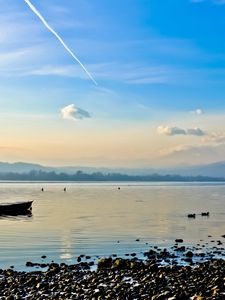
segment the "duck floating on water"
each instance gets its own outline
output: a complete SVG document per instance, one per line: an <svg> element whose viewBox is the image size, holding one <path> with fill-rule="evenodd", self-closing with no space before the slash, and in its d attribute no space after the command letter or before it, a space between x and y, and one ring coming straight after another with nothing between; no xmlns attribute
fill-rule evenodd
<svg viewBox="0 0 225 300"><path fill-rule="evenodd" d="M201 216L209 216L209 212L203 212L202 211Z"/></svg>
<svg viewBox="0 0 225 300"><path fill-rule="evenodd" d="M187 217L190 218L195 218L196 216L196 214L194 213L192 214L188 214Z"/></svg>

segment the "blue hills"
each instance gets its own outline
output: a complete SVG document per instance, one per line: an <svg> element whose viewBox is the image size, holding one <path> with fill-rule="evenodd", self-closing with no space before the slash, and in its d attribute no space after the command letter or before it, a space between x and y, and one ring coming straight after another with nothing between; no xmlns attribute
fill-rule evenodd
<svg viewBox="0 0 225 300"><path fill-rule="evenodd" d="M225 178L225 161L218 162L209 164L192 166L184 166L165 168L159 167L161 168L109 168L78 166L65 166L61 167L45 166L38 164L22 162L9 163L7 162L0 162L0 173L16 173L20 174L24 173L28 173L32 171L52 172L59 173L74 174L79 171L89 174L100 172L104 174L114 173L118 173L133 176L144 176L152 174L165 175L195 176L202 176L220 178Z"/></svg>

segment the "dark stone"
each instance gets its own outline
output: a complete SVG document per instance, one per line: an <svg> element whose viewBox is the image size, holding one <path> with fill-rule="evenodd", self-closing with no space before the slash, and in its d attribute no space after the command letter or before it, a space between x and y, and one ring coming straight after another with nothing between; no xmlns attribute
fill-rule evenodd
<svg viewBox="0 0 225 300"><path fill-rule="evenodd" d="M151 249L147 252L144 252L144 256L148 257L150 259L151 258L155 258L157 256L157 252Z"/></svg>
<svg viewBox="0 0 225 300"><path fill-rule="evenodd" d="M26 261L26 266L29 267L34 267L35 265L35 264L29 261L27 263Z"/></svg>
<svg viewBox="0 0 225 300"><path fill-rule="evenodd" d="M127 266L126 264L126 260L125 260L121 258L117 258L113 261L112 266L112 267L118 269L122 269L126 267Z"/></svg>
<svg viewBox="0 0 225 300"><path fill-rule="evenodd" d="M110 268L112 265L112 258L108 257L110 258L102 258L98 261L97 265L99 270L100 269L105 268Z"/></svg>
<svg viewBox="0 0 225 300"><path fill-rule="evenodd" d="M192 258L191 257L188 257L184 258L184 261L189 263L192 264L193 264Z"/></svg>
<svg viewBox="0 0 225 300"><path fill-rule="evenodd" d="M185 246L180 246L182 247L178 247L174 250L177 251L184 252L186 250Z"/></svg>
<svg viewBox="0 0 225 300"><path fill-rule="evenodd" d="M194 296L196 299L224 299L225 259L213 259L213 252L223 255L221 248L217 247L205 254L197 253L198 262L193 268L193 262L192 258L194 253L200 249L194 247L186 249L186 252L181 259L190 264L185 266L172 259L173 253L167 249L149 250L146 254L151 257L144 260L139 259L135 256L128 259L120 258L111 259L111 257L98 259L97 268L90 270L90 266L94 265L94 261L86 261L70 265L63 263L59 264L53 263L48 265L47 271L18 272L12 269L0 270L0 300L13 299L41 300L50 299L90 299L94 300L113 299L125 299L129 300L134 299L140 300L145 299L192 299ZM28 265L42 266L42 264L27 262ZM208 261L200 261L201 257L205 260L207 257ZM183 245L179 248L185 249ZM167 261L168 265L163 264Z"/></svg>
<svg viewBox="0 0 225 300"><path fill-rule="evenodd" d="M183 243L183 239L176 239L175 242L178 243Z"/></svg>
<svg viewBox="0 0 225 300"><path fill-rule="evenodd" d="M188 251L185 255L186 255L186 257L192 258L194 254L193 253L192 251Z"/></svg>
<svg viewBox="0 0 225 300"><path fill-rule="evenodd" d="M206 255L205 253L199 253L198 256L203 257L207 256Z"/></svg>

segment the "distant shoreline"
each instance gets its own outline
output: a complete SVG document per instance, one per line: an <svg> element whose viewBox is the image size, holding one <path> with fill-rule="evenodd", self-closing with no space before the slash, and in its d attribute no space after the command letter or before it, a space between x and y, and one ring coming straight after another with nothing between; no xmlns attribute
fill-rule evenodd
<svg viewBox="0 0 225 300"><path fill-rule="evenodd" d="M225 178L221 177L197 176L182 176L178 174L174 175L173 174L161 175L157 174L141 175L130 175L118 173L109 173L95 172L90 174L79 171L73 174L63 173L58 173L54 171L47 172L40 170L33 170L25 173L7 172L0 172L0 181L30 181L34 182L41 181L47 182L51 181L58 182L112 182L225 182Z"/></svg>

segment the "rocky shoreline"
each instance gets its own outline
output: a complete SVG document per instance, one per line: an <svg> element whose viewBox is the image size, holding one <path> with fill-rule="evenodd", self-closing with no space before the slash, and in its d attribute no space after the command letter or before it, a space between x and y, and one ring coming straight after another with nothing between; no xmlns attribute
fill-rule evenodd
<svg viewBox="0 0 225 300"><path fill-rule="evenodd" d="M45 271L19 272L12 269L0 270L0 300L29 299L37 300L54 299L80 299L92 300L115 299L127 300L156 299L193 299L225 299L225 260L221 259L212 259L196 263L193 263L192 259L193 253L190 251L184 252L187 259L187 265L180 265L175 258L174 254L169 253L166 249L158 251L151 249L145 253L146 260L137 258L135 253L131 253L128 258L121 258L114 255L104 258L100 258L96 264L90 257L80 256L75 264L68 265L64 263L59 264L55 263L37 263L27 262L27 266L45 268ZM182 251L185 249L177 246L178 251ZM162 265L162 260L169 263Z"/></svg>

